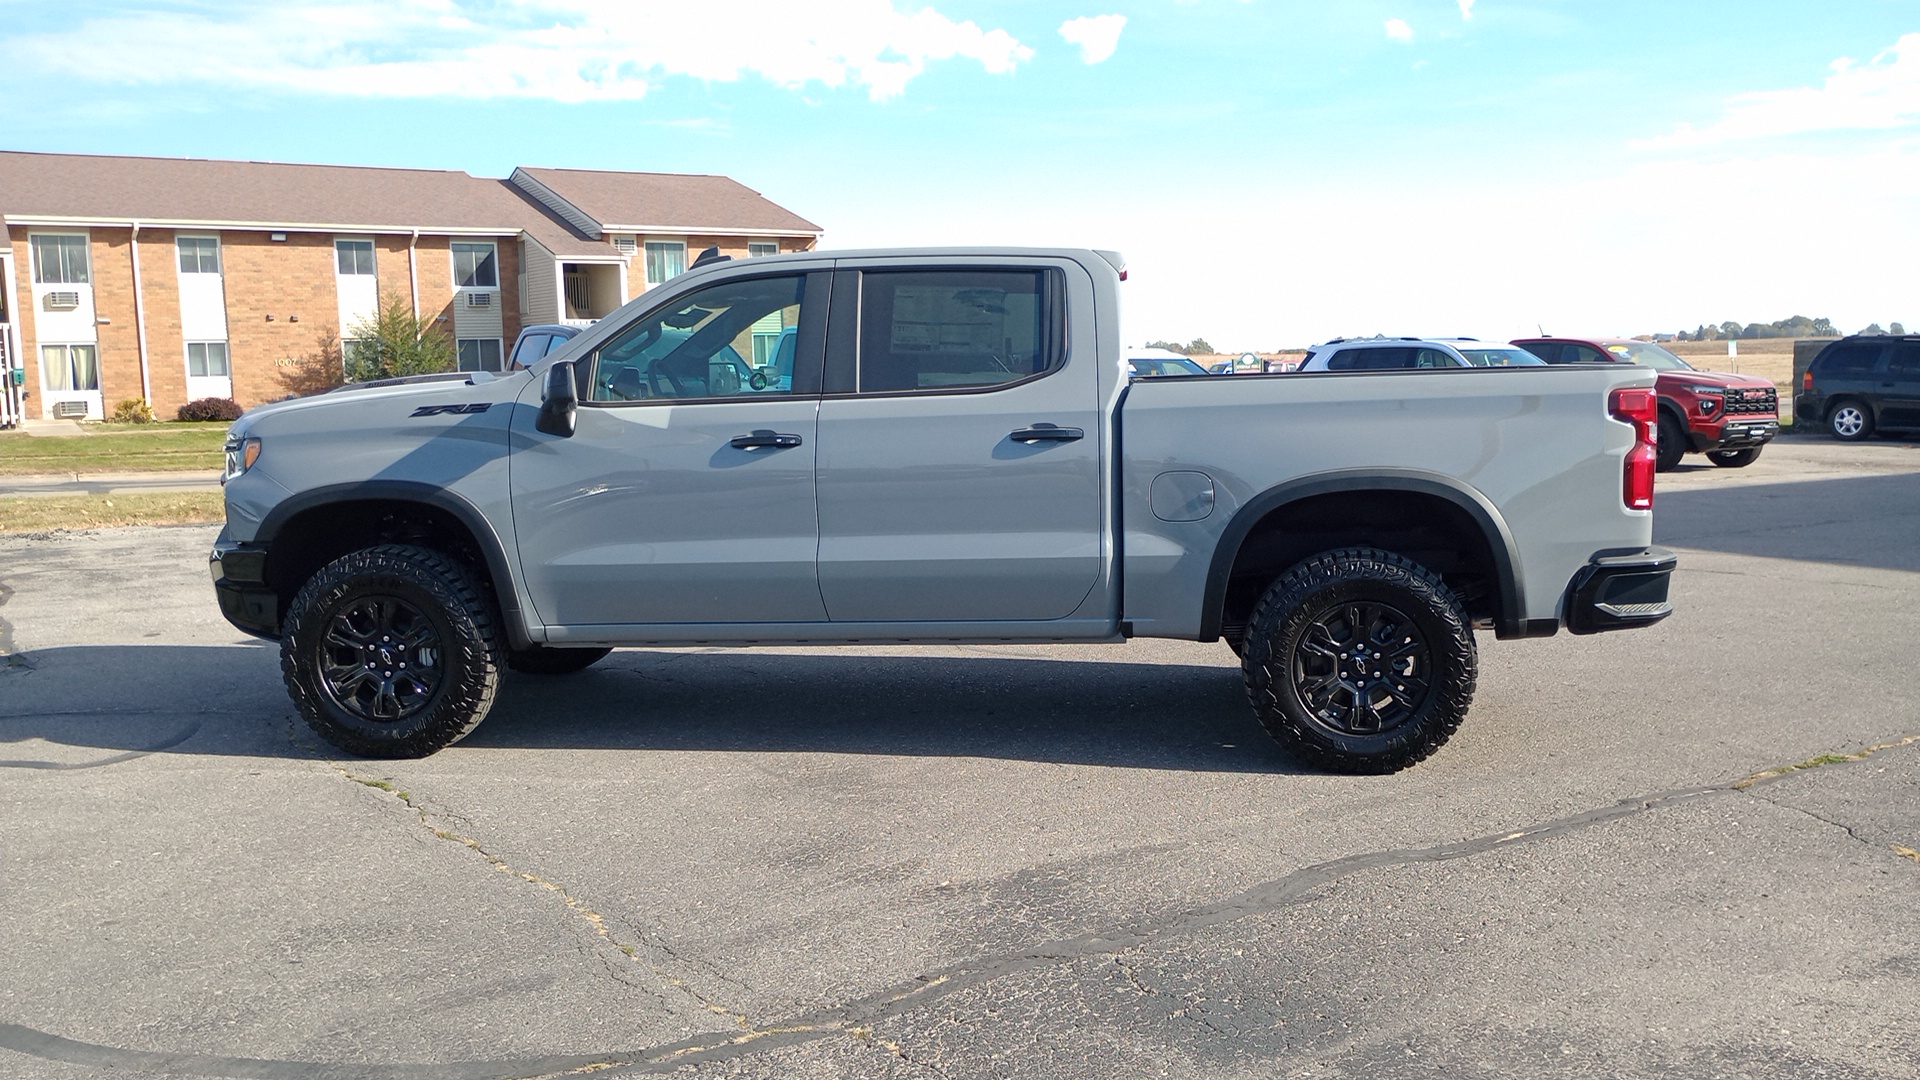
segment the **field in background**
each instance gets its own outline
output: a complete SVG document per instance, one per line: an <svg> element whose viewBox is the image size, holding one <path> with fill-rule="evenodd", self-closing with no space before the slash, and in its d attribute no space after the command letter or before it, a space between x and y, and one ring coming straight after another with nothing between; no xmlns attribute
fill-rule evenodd
<svg viewBox="0 0 1920 1080"><path fill-rule="evenodd" d="M218 490L170 493L129 493L103 495L0 497L0 534L41 532L59 529L85 529L145 525L210 524L224 520L223 494Z"/></svg>

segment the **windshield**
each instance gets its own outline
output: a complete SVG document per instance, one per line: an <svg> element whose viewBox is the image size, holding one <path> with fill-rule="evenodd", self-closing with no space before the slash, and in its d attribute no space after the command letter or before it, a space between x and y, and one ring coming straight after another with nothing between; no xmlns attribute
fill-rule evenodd
<svg viewBox="0 0 1920 1080"><path fill-rule="evenodd" d="M1456 346L1457 350L1475 367L1510 366L1543 366L1546 362L1526 350L1517 347L1505 346L1471 347Z"/></svg>
<svg viewBox="0 0 1920 1080"><path fill-rule="evenodd" d="M1625 342L1606 345L1606 350L1614 356L1628 362L1660 370L1694 370L1690 365L1672 353L1657 345L1643 342Z"/></svg>
<svg viewBox="0 0 1920 1080"><path fill-rule="evenodd" d="M1200 375L1208 374L1207 370L1191 359L1130 359L1128 363L1133 374L1140 376Z"/></svg>

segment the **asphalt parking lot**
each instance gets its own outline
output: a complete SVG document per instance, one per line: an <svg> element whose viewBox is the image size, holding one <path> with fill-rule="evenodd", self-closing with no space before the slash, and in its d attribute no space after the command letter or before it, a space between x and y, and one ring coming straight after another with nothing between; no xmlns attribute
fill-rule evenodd
<svg viewBox="0 0 1920 1080"><path fill-rule="evenodd" d="M417 763L339 759L302 727L280 687L276 651L242 638L219 618L204 569L212 528L132 529L0 539L0 1076L34 1080L167 1076L474 1080L566 1074L885 1078L1594 1076L1920 1077L1920 730L1920 445L1785 438L1743 471L1690 463L1658 483L1656 539L1681 552L1673 618L1644 632L1482 644L1482 684L1462 732L1432 760L1390 778L1303 773L1252 723L1226 646L1138 640L1125 646L623 651L577 677L510 680L492 717L462 744Z"/></svg>

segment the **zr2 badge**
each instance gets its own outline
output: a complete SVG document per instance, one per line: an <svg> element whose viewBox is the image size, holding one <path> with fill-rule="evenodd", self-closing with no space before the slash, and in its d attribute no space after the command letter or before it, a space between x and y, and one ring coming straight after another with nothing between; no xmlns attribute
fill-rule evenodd
<svg viewBox="0 0 1920 1080"><path fill-rule="evenodd" d="M486 412L494 403L482 403L428 405L417 408L409 418L451 414L477 414Z"/></svg>

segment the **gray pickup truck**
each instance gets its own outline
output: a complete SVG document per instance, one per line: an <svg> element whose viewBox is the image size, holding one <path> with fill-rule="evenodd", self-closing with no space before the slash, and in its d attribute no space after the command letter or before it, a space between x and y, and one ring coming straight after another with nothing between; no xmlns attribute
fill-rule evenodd
<svg viewBox="0 0 1920 1080"><path fill-rule="evenodd" d="M1476 627L1505 639L1645 626L1665 617L1672 554L1650 547L1656 413L1652 372L1624 365L1128 379L1121 351L1119 255L1085 249L829 251L701 265L636 300L521 373L440 376L353 388L257 408L233 424L227 444L226 523L210 559L222 613L241 630L280 642L285 683L303 715L326 740L355 755L425 756L465 736L489 711L504 669L561 675L627 646L1224 640L1240 657L1256 718L1296 756L1325 769L1376 773L1409 766L1442 745L1462 721L1476 684Z"/></svg>

